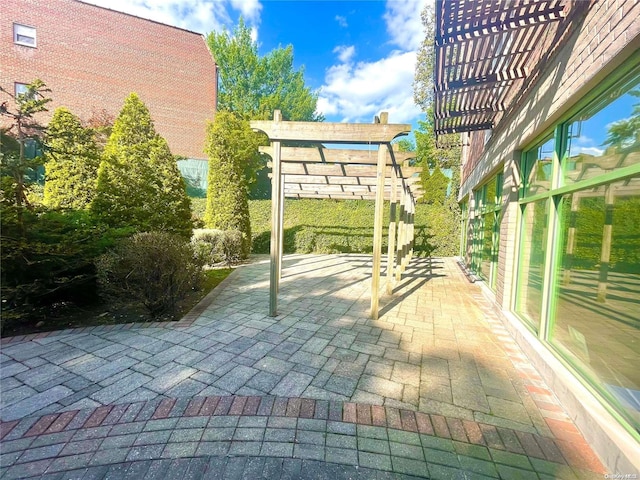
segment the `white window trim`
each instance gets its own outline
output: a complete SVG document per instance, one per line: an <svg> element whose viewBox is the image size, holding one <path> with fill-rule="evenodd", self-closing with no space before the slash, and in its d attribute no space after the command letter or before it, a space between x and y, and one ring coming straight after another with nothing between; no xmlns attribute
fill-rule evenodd
<svg viewBox="0 0 640 480"><path fill-rule="evenodd" d="M36 32L36 28L21 24L13 23L13 39L15 44L16 44L33 48L36 48L37 44ZM33 43L23 41L19 40L19 36L33 39Z"/></svg>

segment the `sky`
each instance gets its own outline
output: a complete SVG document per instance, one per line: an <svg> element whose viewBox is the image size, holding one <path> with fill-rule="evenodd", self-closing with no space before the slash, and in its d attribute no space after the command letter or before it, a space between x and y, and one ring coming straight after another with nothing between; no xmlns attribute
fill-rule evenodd
<svg viewBox="0 0 640 480"><path fill-rule="evenodd" d="M251 28L261 56L280 46L293 45L295 69L304 66L306 85L319 93L318 110L325 115L326 121L370 123L381 111L389 112L389 123L411 123L415 129L418 120L425 118L413 101L413 80L417 50L424 37L420 14L426 3L432 0L233 0L84 0L91 3L205 34L214 31L233 30L241 14Z"/></svg>

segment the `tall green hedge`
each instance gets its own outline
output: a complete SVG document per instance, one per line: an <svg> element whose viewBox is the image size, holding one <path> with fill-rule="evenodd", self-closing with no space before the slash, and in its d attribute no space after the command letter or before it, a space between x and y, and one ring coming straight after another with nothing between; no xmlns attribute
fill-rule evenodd
<svg viewBox="0 0 640 480"><path fill-rule="evenodd" d="M348 201L326 200L294 200L286 199L285 204L284 227L284 253L372 253L373 243L374 202L361 200ZM455 211L438 206L418 204L416 208L415 221L415 254L423 256L450 256L457 255L459 246L459 217ZM271 200L254 200L249 202L251 222L253 234L253 253L269 253ZM384 226L388 225L389 207L385 201ZM383 237L383 248L387 248L388 230L385 226Z"/></svg>
<svg viewBox="0 0 640 480"><path fill-rule="evenodd" d="M192 226L189 197L186 195L185 184L178 170L175 158L170 152L167 142L156 132L148 109L136 94L132 93L126 100L123 108L113 126L112 132L106 145L98 172L97 191L91 209L106 223L114 227L127 226L133 227L137 231L162 231L187 236L191 236Z"/></svg>
<svg viewBox="0 0 640 480"><path fill-rule="evenodd" d="M208 125L205 151L209 159L207 199L204 220L205 225L209 228L221 230L239 230L243 235L243 255L247 255L250 251L251 239L251 225L249 219L249 211L247 193L247 180L245 174L245 166L248 162L252 162L258 155L259 138L250 128L248 122L229 112L221 111L216 114L215 121Z"/></svg>
<svg viewBox="0 0 640 480"><path fill-rule="evenodd" d="M44 188L44 204L49 207L58 208L84 209L88 207L95 194L97 174L100 161L98 148L92 131L82 127L80 119L64 107L60 107L55 110L53 117L47 126L45 160L46 182Z"/></svg>

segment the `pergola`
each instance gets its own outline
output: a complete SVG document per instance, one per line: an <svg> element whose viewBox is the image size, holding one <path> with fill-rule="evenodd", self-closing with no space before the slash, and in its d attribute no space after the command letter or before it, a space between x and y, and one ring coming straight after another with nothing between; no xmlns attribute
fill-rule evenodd
<svg viewBox="0 0 640 480"><path fill-rule="evenodd" d="M266 133L271 145L260 149L271 156L272 181L270 297L269 316L277 316L277 298L281 276L283 248L284 198L365 199L375 200L372 280L371 287L371 316L378 319L384 200L390 200L390 216L387 267L387 292L392 294L394 282L399 280L413 253L413 218L416 200L422 195L416 175L421 169L409 167L408 160L416 154L395 151L390 144L393 139L409 132L412 126L406 124L387 124L388 115L384 112L371 124L300 122L283 121L280 111L275 111L273 121L251 121L251 128ZM366 150L325 148L325 144L377 145L377 152ZM295 143L296 147L283 146L282 143Z"/></svg>
<svg viewBox="0 0 640 480"><path fill-rule="evenodd" d="M528 83L536 76L536 66L548 61L568 29L563 28L571 15L580 9L577 4L588 2L571 2L567 0L436 0L434 68L434 128L436 135L492 129L503 117L508 109L514 108Z"/></svg>

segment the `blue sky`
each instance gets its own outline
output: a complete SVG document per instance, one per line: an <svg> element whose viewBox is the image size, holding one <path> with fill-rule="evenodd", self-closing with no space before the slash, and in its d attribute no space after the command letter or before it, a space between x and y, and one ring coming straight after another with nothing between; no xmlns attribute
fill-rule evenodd
<svg viewBox="0 0 640 480"><path fill-rule="evenodd" d="M433 0L342 1L318 0L88 0L88 2L206 34L211 31L232 30L241 14L252 28L260 53L264 54L281 45L293 44L296 69L304 64L307 85L319 92L318 110L324 113L327 121L372 122L373 116L383 111L389 111L389 121L393 123L412 123L415 128L417 120L422 118L420 110L414 105L412 86L416 52L424 36L419 15L426 3Z"/></svg>

